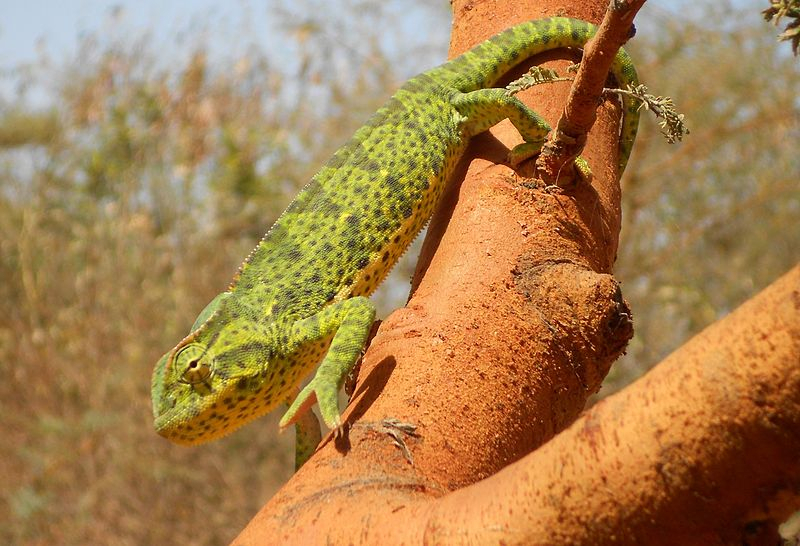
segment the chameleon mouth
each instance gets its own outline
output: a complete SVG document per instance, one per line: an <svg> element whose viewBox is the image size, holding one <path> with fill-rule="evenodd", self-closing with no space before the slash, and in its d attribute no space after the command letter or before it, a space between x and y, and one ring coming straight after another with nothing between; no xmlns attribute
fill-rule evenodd
<svg viewBox="0 0 800 546"><path fill-rule="evenodd" d="M156 421L156 429L160 430L159 424L175 405L174 400L168 397L165 382L167 371L167 366L169 358L174 350L171 350L161 357L154 369L151 386L152 392L152 405L153 415Z"/></svg>
<svg viewBox="0 0 800 546"><path fill-rule="evenodd" d="M256 397L249 397L241 400L231 397L226 397L221 400L212 399L201 407L183 408L176 406L168 407L155 417L154 425L158 434L177 444L188 445L194 445L214 440L227 435L249 422L268 412L272 408Z"/></svg>
<svg viewBox="0 0 800 546"><path fill-rule="evenodd" d="M212 416L216 417L216 404L212 402L203 408L182 408L177 405L173 397L162 400L160 407L154 407L154 427L159 435L175 443L185 445L192 445L204 442L226 434L225 427L211 426Z"/></svg>

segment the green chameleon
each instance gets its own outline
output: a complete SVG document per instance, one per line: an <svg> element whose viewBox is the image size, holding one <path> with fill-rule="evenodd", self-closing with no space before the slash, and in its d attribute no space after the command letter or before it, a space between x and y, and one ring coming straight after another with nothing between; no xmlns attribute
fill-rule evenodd
<svg viewBox="0 0 800 546"><path fill-rule="evenodd" d="M508 117L525 140L509 153L513 165L538 153L550 128L544 120L505 89L491 87L515 65L540 52L563 47L581 47L594 34L594 27L583 21L559 17L525 22L502 32L460 56L407 81L309 181L244 262L228 290L216 296L199 315L188 336L158 361L152 377L152 399L156 431L178 444L196 444L217 438L284 403L292 403L279 423L282 429L303 419L303 428L298 426L298 466L315 450L320 428L310 409L315 401L328 428L339 430L338 391L362 352L376 312L367 296L373 292L429 219L446 184L470 138ZM625 167L638 128L638 108L634 101L623 96L623 117L618 154L620 176ZM620 86L637 84L636 72L628 55L620 49L611 70ZM321 362L312 380L298 393L298 385Z"/></svg>

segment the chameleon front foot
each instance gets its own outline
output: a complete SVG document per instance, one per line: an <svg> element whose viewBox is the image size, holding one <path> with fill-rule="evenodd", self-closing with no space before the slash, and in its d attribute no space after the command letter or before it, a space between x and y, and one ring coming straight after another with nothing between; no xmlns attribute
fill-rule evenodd
<svg viewBox="0 0 800 546"><path fill-rule="evenodd" d="M358 296L338 302L324 308L317 314L296 323L293 329L298 333L297 337L304 337L312 343L334 332L329 349L312 380L302 389L281 420L279 425L282 429L293 423L303 414L308 411L315 402L319 405L321 416L326 425L340 434L342 425L338 405L338 393L352 367L360 356L375 316L375 307L367 298Z"/></svg>
<svg viewBox="0 0 800 546"><path fill-rule="evenodd" d="M536 156L541 152L542 146L542 142L525 142L514 147L508 154L508 162L512 167L516 167L526 160ZM587 161L579 156L574 159L574 164L576 173L582 180L587 182L591 179L592 173Z"/></svg>

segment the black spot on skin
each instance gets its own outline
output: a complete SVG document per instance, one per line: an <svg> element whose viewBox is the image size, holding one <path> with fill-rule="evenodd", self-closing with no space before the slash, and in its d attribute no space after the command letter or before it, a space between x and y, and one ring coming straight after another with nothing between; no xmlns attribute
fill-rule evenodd
<svg viewBox="0 0 800 546"><path fill-rule="evenodd" d="M367 160L359 167L370 173L375 173L379 171L381 166L377 161L371 160Z"/></svg>
<svg viewBox="0 0 800 546"><path fill-rule="evenodd" d="M399 192L402 188L402 182L399 177L393 174L386 175L386 184L394 191Z"/></svg>

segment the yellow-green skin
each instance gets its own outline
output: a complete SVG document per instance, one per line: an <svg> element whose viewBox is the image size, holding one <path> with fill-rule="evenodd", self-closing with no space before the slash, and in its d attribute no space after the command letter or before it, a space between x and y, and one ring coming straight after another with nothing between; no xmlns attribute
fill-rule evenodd
<svg viewBox="0 0 800 546"><path fill-rule="evenodd" d="M151 383L155 427L160 434L177 443L193 444L215 439L286 402L296 395L299 383L322 361L313 379L296 398L280 422L281 428L300 419L316 400L328 428L341 426L337 397L341 385L363 349L375 312L368 298L428 220L470 137L509 117L526 142L510 152L514 161L537 154L549 129L545 121L505 90L491 87L516 64L540 52L563 47L581 47L595 31L589 23L565 18L552 18L523 23L493 37L459 57L409 80L312 178L245 261L229 289L215 298L198 318L189 335L157 362ZM638 125L637 105L625 100L619 148L620 176L630 153ZM637 83L636 74L628 55L620 49L612 70L620 86ZM306 441L312 451L318 436Z"/></svg>

